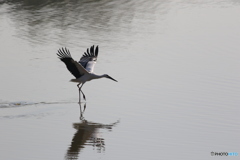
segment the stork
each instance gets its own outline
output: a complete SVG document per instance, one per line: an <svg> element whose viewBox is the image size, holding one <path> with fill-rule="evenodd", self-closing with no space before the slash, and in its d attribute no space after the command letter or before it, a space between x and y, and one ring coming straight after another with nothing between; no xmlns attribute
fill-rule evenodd
<svg viewBox="0 0 240 160"><path fill-rule="evenodd" d="M103 78L104 77L112 80L117 82L118 81L114 79L108 75L107 74L99 75L93 73L94 67L96 63L98 54L98 45L95 49L94 46L94 45L90 47L90 51L89 48L87 50L81 57L79 62L75 61L72 57L69 50L67 48L63 48L59 49L57 55L59 56L58 58L63 62L64 62L67 68L72 74L75 78L70 80L71 82L75 82L79 84L77 86L79 90L79 104L81 101L81 92L83 95L84 100L86 100L86 98L82 90L82 88L85 83L86 82L95 79Z"/></svg>

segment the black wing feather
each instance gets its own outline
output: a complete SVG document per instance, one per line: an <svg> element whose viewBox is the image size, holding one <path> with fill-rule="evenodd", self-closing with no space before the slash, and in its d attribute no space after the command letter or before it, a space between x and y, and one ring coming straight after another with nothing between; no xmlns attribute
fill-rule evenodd
<svg viewBox="0 0 240 160"><path fill-rule="evenodd" d="M98 47L97 45L94 52L94 45L90 47L90 51L89 53L89 49L88 47L86 53L85 51L79 62L85 69L86 67L88 62L91 61L97 61L98 51Z"/></svg>
<svg viewBox="0 0 240 160"><path fill-rule="evenodd" d="M59 56L58 58L65 63L65 64L67 68L72 74L74 76L77 78L80 78L82 75L78 70L75 64L74 65L74 61L71 56L70 52L66 47L65 49L63 48L61 49L59 49L57 55Z"/></svg>
<svg viewBox="0 0 240 160"><path fill-rule="evenodd" d="M94 52L94 46L95 45L91 46L90 51L91 54L95 53Z"/></svg>

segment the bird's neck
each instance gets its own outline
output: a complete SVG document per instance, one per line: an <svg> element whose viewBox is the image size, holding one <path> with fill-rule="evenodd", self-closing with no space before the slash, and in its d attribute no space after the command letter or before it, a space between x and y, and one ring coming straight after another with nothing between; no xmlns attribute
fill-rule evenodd
<svg viewBox="0 0 240 160"><path fill-rule="evenodd" d="M100 75L92 74L93 78L93 79L97 79L102 78L107 76L103 74L104 75Z"/></svg>

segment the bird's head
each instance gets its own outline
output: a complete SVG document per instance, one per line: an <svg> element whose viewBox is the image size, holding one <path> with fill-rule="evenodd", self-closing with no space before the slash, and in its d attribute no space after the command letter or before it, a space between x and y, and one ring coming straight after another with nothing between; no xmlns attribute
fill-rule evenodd
<svg viewBox="0 0 240 160"><path fill-rule="evenodd" d="M104 74L104 77L112 80L118 82L118 81L109 76L110 75Z"/></svg>

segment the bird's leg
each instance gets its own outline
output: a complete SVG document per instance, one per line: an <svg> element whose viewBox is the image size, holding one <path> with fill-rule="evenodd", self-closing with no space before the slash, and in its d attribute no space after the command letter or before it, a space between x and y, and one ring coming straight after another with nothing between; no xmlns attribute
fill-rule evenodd
<svg viewBox="0 0 240 160"><path fill-rule="evenodd" d="M86 99L85 95L81 89L84 83L83 83L80 88L81 93L82 92L84 100L86 100Z"/></svg>
<svg viewBox="0 0 240 160"><path fill-rule="evenodd" d="M86 98L83 92L82 91L82 90L80 91L82 92L84 100L86 100Z"/></svg>
<svg viewBox="0 0 240 160"><path fill-rule="evenodd" d="M81 92L80 86L79 88L80 82L77 86L79 90L79 104L81 101L81 96L80 93L81 95L80 90Z"/></svg>
<svg viewBox="0 0 240 160"><path fill-rule="evenodd" d="M82 90L81 89L84 83L82 83L82 84L79 88L80 82L77 86L79 89L79 104L81 101L81 92L82 92L84 100L86 100L86 98Z"/></svg>

